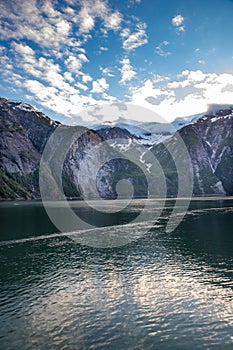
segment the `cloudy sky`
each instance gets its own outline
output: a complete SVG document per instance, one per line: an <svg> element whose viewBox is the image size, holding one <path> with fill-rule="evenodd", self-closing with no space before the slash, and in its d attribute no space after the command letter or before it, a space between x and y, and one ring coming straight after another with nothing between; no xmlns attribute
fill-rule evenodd
<svg viewBox="0 0 233 350"><path fill-rule="evenodd" d="M62 121L80 121L81 112L90 106L128 102L155 111L171 122L174 118L203 112L210 103L233 104L233 44L232 39L233 29L233 1L227 0L111 0L0 0L0 96L27 102L39 108L50 116ZM139 114L134 118L145 120L145 116ZM89 117L90 122L96 122L95 116Z"/></svg>

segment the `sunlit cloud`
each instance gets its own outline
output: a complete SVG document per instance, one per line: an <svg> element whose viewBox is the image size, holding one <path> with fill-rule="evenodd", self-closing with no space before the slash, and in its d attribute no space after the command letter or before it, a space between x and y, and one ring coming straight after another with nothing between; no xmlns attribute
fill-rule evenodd
<svg viewBox="0 0 233 350"><path fill-rule="evenodd" d="M158 56L166 57L171 55L171 52L167 50L166 49L166 45L167 47L170 43L168 41L164 41L158 45L155 50L156 54L160 55Z"/></svg>
<svg viewBox="0 0 233 350"><path fill-rule="evenodd" d="M175 13L173 18L169 18L170 26L165 17L166 30L161 36L161 29L153 16L145 11L140 18L138 9L143 10L144 2L139 0L129 0L125 6L106 0L66 0L62 2L49 0L17 0L6 1L0 0L0 32L1 36L0 57L1 89L3 94L13 93L13 98L27 98L32 104L36 103L52 112L52 117L57 114L69 117L77 117L80 109L118 100L126 100L157 111L170 119L205 110L208 103L217 102L231 102L232 90L231 74L226 75L209 71L210 67L214 67L213 60L220 52L217 43L207 49L199 42L190 43L184 40L196 31L188 31L183 35L173 35L180 34L186 30L186 14ZM232 62L232 51L229 55L230 67ZM192 17L187 14L191 28ZM155 10L153 1L150 7ZM222 49L221 56L226 53ZM195 70L198 66L203 70ZM218 72L222 71L219 65Z"/></svg>
<svg viewBox="0 0 233 350"><path fill-rule="evenodd" d="M135 49L139 47L148 43L148 40L146 32L146 24L144 23L140 23L137 25L137 29L132 34L129 28L124 28L126 29L122 30L121 35L123 42L123 48L126 50L130 51Z"/></svg>
<svg viewBox="0 0 233 350"><path fill-rule="evenodd" d="M103 21L104 25L103 30L116 30L120 29L122 19L122 15L118 11L112 12L108 6L107 1L94 0L92 1L82 1L82 7L77 17L77 21L79 25L79 33L88 33L94 29L95 23L97 18L99 18Z"/></svg>
<svg viewBox="0 0 233 350"><path fill-rule="evenodd" d="M153 110L161 115L165 118L170 121L177 117L184 117L193 114L201 113L206 111L208 104L214 103L223 104L232 104L233 82L233 74L226 73L222 74L210 73L205 73L200 70L194 71L185 70L177 76L178 80L159 82L151 80L146 80L142 86L131 88L131 102Z"/></svg>
<svg viewBox="0 0 233 350"><path fill-rule="evenodd" d="M100 78L95 81L94 80L92 84L92 88L91 92L96 93L102 93L108 89L109 88L109 84L107 83L105 78Z"/></svg>
<svg viewBox="0 0 233 350"><path fill-rule="evenodd" d="M111 69L107 67L103 68L104 67L100 67L100 71L101 70L103 75L110 77L114 77L116 75L113 74Z"/></svg>
<svg viewBox="0 0 233 350"><path fill-rule="evenodd" d="M174 27L175 27L177 32L184 32L185 30L184 21L184 17L181 15L176 15L176 16L172 18L172 23Z"/></svg>
<svg viewBox="0 0 233 350"><path fill-rule="evenodd" d="M121 14L117 11L106 17L105 17L104 21L105 23L105 27L108 29L116 30L120 29L120 25L122 20L122 18Z"/></svg>
<svg viewBox="0 0 233 350"><path fill-rule="evenodd" d="M85 83L91 82L93 79L90 75L82 73L82 81Z"/></svg>
<svg viewBox="0 0 233 350"><path fill-rule="evenodd" d="M134 71L129 59L125 57L125 58L121 60L122 67L120 69L121 74L121 78L120 83L123 84L124 84L129 81L136 76L136 72Z"/></svg>
<svg viewBox="0 0 233 350"><path fill-rule="evenodd" d="M178 27L179 26L184 22L184 17L180 15L178 15L172 18L172 23L173 25Z"/></svg>
<svg viewBox="0 0 233 350"><path fill-rule="evenodd" d="M65 63L67 67L70 71L76 73L77 75L82 67L83 63L87 62L89 61L85 54L81 53L81 54L76 55L78 56L70 55L65 61Z"/></svg>

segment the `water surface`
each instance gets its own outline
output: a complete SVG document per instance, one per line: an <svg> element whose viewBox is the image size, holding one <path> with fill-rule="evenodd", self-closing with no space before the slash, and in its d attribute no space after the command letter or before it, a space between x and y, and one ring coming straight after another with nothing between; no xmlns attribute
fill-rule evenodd
<svg viewBox="0 0 233 350"><path fill-rule="evenodd" d="M167 201L162 217L141 238L121 247L106 249L91 248L74 242L70 236L60 235L48 218L41 202L0 202L1 227L0 256L1 275L0 296L0 349L7 349L171 349L233 349L233 203L232 199L192 200L188 213L175 231L170 234L165 233L165 225L174 201ZM91 220L92 224L100 226L120 224L131 221L143 207L143 203L137 200L126 212L108 216L96 213L81 202L75 202L74 209L86 220ZM130 229L137 231L141 229L139 225ZM154 210L153 200L150 209Z"/></svg>

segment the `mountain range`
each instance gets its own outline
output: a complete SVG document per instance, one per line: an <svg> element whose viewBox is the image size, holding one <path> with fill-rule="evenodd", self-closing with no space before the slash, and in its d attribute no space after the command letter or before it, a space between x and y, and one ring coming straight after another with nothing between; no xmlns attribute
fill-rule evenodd
<svg viewBox="0 0 233 350"><path fill-rule="evenodd" d="M70 198L94 198L98 196L105 199L113 199L118 197L117 186L119 180L126 179L132 186L134 190L134 197L144 197L148 196L148 181L152 183L149 193L152 196L160 196L164 177L166 186L164 195L175 196L181 193L180 187L185 189L190 182L193 178L193 196L218 195L233 195L233 105L211 105L206 113L200 115L175 119L172 124L158 123L142 123L125 120L119 120L113 125L93 125L90 130L79 126L68 127L50 118L30 105L23 102L16 102L0 97L0 130L1 134L0 145L0 199L29 199L40 198L39 179L39 170L41 157L48 141L55 130L61 130L67 133L77 131L80 137L73 140L70 147L67 151L62 168L62 184L65 195ZM49 192L51 199L56 198L56 193ZM57 149L59 145L53 144ZM161 168L163 174L161 178Z"/></svg>

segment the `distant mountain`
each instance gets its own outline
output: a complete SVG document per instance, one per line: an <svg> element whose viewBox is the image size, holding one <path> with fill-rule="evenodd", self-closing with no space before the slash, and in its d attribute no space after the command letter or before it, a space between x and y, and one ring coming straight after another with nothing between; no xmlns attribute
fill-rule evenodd
<svg viewBox="0 0 233 350"><path fill-rule="evenodd" d="M178 176L174 157L178 159L181 165L182 179L184 187L192 170L194 177L194 195L233 195L233 107L229 105L225 106L211 105L206 114L186 118L176 119L172 124L144 123L128 124L123 120L113 126L100 126L84 132L81 137L73 142L65 158L62 175L63 186L66 197L94 198L98 195L103 198L117 198L116 187L119 180L125 177L133 184L135 197L147 196L147 182L145 174L150 176L153 169L152 165L147 158L147 150L151 151L159 161L166 177L167 195L176 196L178 189ZM82 130L82 127L76 126L70 129L51 119L30 105L22 102L14 102L0 97L0 130L1 134L0 145L0 198L4 199L23 198L39 198L39 166L42 153L50 136L58 127L67 130ZM187 161L185 153L178 143L178 136L182 138L190 155L192 167L187 169ZM176 150L172 159L169 149ZM159 178L153 194L156 195L156 188L160 186ZM56 193L49 193L52 198L56 198ZM131 153L131 161L126 157ZM97 175L94 171L99 167ZM59 144L53 146L59 149ZM95 186L91 186L90 178L92 182ZM103 143L105 148L100 148ZM97 190L92 189L96 186Z"/></svg>
<svg viewBox="0 0 233 350"><path fill-rule="evenodd" d="M115 127L127 130L133 137L137 139L140 144L147 146L151 146L161 142L173 135L176 131L189 124L193 123L200 118L204 114L198 114L198 115L181 118L176 118L173 122L169 123L147 122L140 122L132 120L128 120L123 118L120 118L115 122L98 125L94 125L92 128L97 131L101 129L102 130L109 130Z"/></svg>

